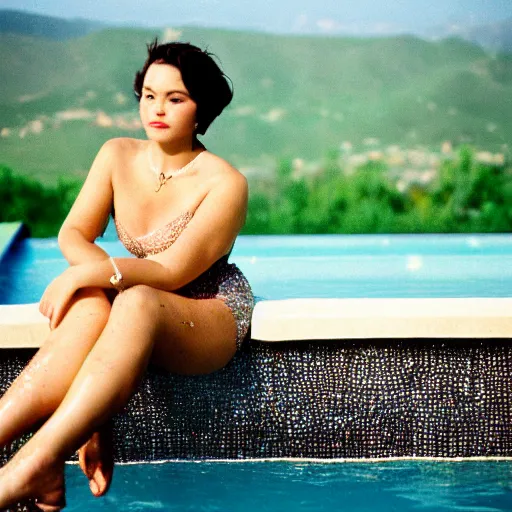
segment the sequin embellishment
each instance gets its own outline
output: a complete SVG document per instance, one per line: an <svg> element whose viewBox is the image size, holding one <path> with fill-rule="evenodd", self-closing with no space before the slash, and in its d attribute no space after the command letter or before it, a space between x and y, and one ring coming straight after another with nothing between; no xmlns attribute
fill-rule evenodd
<svg viewBox="0 0 512 512"><path fill-rule="evenodd" d="M472 457L488 458L489 475L497 479L495 464L503 468L503 482L510 481L510 463L489 461L495 457L512 458L512 430L510 426L512 395L512 339L457 340L453 339L421 340L378 340L336 340L307 342L263 343L249 339L227 367L206 375L187 376L169 373L154 367L149 369L136 392L114 421L115 460L121 462L185 460L299 458L324 459L360 459L440 457L450 459ZM29 361L34 352L30 349L2 349L0 353L0 395ZM0 449L0 465L23 444L26 438ZM428 463L423 462L422 474L430 474ZM447 465L443 479L453 471Z"/></svg>
<svg viewBox="0 0 512 512"><path fill-rule="evenodd" d="M237 329L237 337L236 344L239 349L248 331L254 306L254 297L250 285L241 270L234 264L228 263L228 255L221 258L206 271L193 281L176 292L182 295L191 298L203 299L216 298L223 300L230 309L234 317Z"/></svg>
<svg viewBox="0 0 512 512"><path fill-rule="evenodd" d="M139 258L144 258L150 255L154 255L167 249L175 242L193 216L191 212L186 211L164 226L140 237L131 237L119 221L115 217L114 220L119 238L127 250Z"/></svg>
<svg viewBox="0 0 512 512"><path fill-rule="evenodd" d="M210 268L191 282L176 292L186 297L200 299L218 298L224 301L231 311L235 320L237 331L236 345L239 349L248 331L254 306L254 297L249 283L239 268L234 264L228 263L229 253L214 263ZM130 252L139 258L144 258L149 255L153 255L168 249L178 238L194 215L187 211L161 228L140 237L132 237L117 219L114 219L119 239Z"/></svg>

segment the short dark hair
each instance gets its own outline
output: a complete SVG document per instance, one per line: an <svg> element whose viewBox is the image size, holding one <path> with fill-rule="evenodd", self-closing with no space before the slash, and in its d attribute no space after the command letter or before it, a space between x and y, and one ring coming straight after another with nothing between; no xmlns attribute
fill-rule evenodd
<svg viewBox="0 0 512 512"><path fill-rule="evenodd" d="M134 83L134 93L139 102L141 98L144 79L149 66L154 63L170 64L180 70L183 82L197 106L196 120L198 124L197 133L204 134L213 121L231 101L233 96L232 86L228 83L229 78L223 72L213 58L213 54L189 43L175 42L160 45L156 37L151 43L147 45L148 56L141 70L136 73Z"/></svg>

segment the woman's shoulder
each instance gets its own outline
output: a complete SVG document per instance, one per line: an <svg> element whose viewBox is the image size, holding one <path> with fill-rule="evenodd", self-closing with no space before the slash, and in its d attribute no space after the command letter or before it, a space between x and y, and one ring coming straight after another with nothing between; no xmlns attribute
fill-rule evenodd
<svg viewBox="0 0 512 512"><path fill-rule="evenodd" d="M245 188L247 187L247 180L244 174L227 161L224 159L208 151L205 155L204 162L208 168L208 172L217 185L222 185L221 184Z"/></svg>
<svg viewBox="0 0 512 512"><path fill-rule="evenodd" d="M117 137L108 140L104 143L100 151L104 152L109 153L113 156L121 157L132 156L137 153L143 150L147 143L148 142L144 140L126 137Z"/></svg>
<svg viewBox="0 0 512 512"><path fill-rule="evenodd" d="M111 171L112 179L116 182L116 176L125 176L130 173L134 166L136 166L143 156L143 152L147 141L126 137L118 137L107 140L101 148L99 153L107 164Z"/></svg>

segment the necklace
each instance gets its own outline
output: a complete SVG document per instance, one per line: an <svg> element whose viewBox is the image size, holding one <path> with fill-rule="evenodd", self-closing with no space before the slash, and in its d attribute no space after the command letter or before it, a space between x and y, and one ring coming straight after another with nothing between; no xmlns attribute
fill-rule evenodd
<svg viewBox="0 0 512 512"><path fill-rule="evenodd" d="M154 192L158 192L167 181L176 176L183 174L189 170L197 160L201 154L206 151L203 151L196 155L189 163L182 167L178 169L164 173L164 171L159 171L152 161L151 152L148 146L148 159L150 168L157 178L158 182Z"/></svg>

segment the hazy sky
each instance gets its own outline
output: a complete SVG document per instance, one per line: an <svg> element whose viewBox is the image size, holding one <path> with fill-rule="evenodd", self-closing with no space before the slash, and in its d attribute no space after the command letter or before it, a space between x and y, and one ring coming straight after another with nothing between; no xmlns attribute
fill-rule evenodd
<svg viewBox="0 0 512 512"><path fill-rule="evenodd" d="M115 23L162 27L189 24L235 28L251 28L279 32L319 32L328 33L347 32L355 34L373 32L387 33L401 31L421 32L432 27L463 24L481 24L512 17L512 0L179 0L82 0L78 2L66 0L0 0L0 8L9 8L68 18L78 17Z"/></svg>

